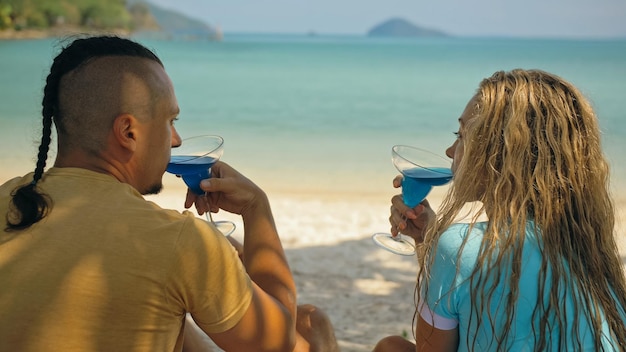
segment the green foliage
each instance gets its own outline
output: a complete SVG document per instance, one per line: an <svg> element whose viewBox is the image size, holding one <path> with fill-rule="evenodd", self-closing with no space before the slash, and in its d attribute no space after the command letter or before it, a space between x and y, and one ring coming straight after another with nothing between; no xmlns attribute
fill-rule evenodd
<svg viewBox="0 0 626 352"><path fill-rule="evenodd" d="M91 29L128 29L131 25L131 17L126 8L126 0L109 0L105 1L99 0L0 0L0 29L12 28L18 30L31 28L44 29L59 26L76 26Z"/></svg>
<svg viewBox="0 0 626 352"><path fill-rule="evenodd" d="M0 30L10 28L12 25L12 20L10 16L13 10L12 11L12 7L10 4L6 4L0 3Z"/></svg>

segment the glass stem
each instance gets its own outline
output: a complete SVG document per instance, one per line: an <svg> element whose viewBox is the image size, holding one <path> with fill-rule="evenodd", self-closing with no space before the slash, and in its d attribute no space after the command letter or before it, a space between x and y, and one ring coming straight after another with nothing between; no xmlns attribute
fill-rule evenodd
<svg viewBox="0 0 626 352"><path fill-rule="evenodd" d="M209 200L208 193L205 192L205 197L207 204L209 207L209 208L205 213L205 215L207 219L211 224L215 224L212 218L212 217L210 209L210 205Z"/></svg>
<svg viewBox="0 0 626 352"><path fill-rule="evenodd" d="M207 211L205 214L205 215L207 219L210 223L214 224L214 222L212 218L212 216L210 212L211 211Z"/></svg>

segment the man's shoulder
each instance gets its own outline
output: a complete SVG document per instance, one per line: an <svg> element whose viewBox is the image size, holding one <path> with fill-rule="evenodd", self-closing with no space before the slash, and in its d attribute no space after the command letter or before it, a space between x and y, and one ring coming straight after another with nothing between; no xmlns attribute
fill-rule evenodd
<svg viewBox="0 0 626 352"><path fill-rule="evenodd" d="M5 194L9 194L16 188L21 185L31 182L33 173L32 172L30 173L25 175L12 178L0 185L0 196L4 196Z"/></svg>

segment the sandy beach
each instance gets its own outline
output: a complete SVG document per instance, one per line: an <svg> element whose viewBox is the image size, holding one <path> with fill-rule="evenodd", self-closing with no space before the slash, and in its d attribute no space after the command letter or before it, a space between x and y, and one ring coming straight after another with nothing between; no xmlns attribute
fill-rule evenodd
<svg viewBox="0 0 626 352"><path fill-rule="evenodd" d="M307 194L283 193L278 186L266 189L271 202L275 218L298 288L299 302L317 305L327 312L334 325L342 352L360 352L371 351L376 342L382 337L393 334L406 334L412 339L411 324L414 310L413 297L417 266L414 258L395 255L379 248L370 240L373 233L389 230L387 219L391 196L395 193L393 188L365 196L354 194ZM165 176L165 192L149 199L169 208L182 209L183 198L178 180ZM625 237L626 197L620 195L615 200L618 218L617 225L618 240L624 262L626 262L626 241ZM234 220L238 226L234 236L241 239L242 224L237 217L221 211L213 218ZM445 187L435 189L429 197L435 210L445 192Z"/></svg>
<svg viewBox="0 0 626 352"><path fill-rule="evenodd" d="M414 309L413 297L417 268L415 258L396 255L379 248L371 240L372 233L389 231L388 216L390 198L398 191L391 187L391 178L387 189L377 189L365 194L349 191L341 192L322 184L317 192L287 190L279 182L263 183L263 187L269 197L278 229L297 285L299 303L311 303L325 310L333 323L342 352L369 352L380 338L393 334L405 335L412 340L412 320ZM182 211L186 188L180 180L172 175L164 174L164 189L159 195L145 197L163 207ZM626 193L614 193L617 241L623 261L626 265ZM238 216L223 211L214 215L214 220L232 220L238 225L233 236L241 241L243 236L243 225ZM1 183L13 176L28 172L30 165L21 163L10 168L0 171ZM446 186L435 188L428 198L433 208L437 209L446 191ZM254 174L248 174L253 181L257 179Z"/></svg>
<svg viewBox="0 0 626 352"><path fill-rule="evenodd" d="M415 258L396 255L379 248L371 240L372 233L389 231L388 214L391 196L397 192L390 186L372 193L362 194L351 192L320 191L315 193L292 191L285 191L278 182L264 187L272 205L274 217L297 285L299 303L311 303L325 310L333 323L342 352L360 352L371 351L376 342L382 337L394 334L405 335L412 340L413 295L417 269ZM163 207L182 211L186 189L180 180L170 174L164 174L164 191L159 195L145 197ZM626 263L626 193L614 194L616 210L616 232L623 263ZM237 228L233 236L242 241L243 225L238 216L223 211L214 215L214 220L230 220L236 222ZM435 188L428 198L436 210L446 190L446 186ZM2 174L2 183L8 179L8 169Z"/></svg>

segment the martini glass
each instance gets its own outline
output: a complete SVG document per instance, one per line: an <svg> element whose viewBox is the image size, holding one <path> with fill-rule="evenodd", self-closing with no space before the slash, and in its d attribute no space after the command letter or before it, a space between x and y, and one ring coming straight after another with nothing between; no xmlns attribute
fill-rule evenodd
<svg viewBox="0 0 626 352"><path fill-rule="evenodd" d="M188 138L183 140L181 146L173 149L171 155L166 171L181 177L192 192L198 195L207 195L200 187L200 181L211 177L211 168L220 158L223 153L223 145L224 141L222 137L214 135L202 135ZM235 230L235 223L228 221L213 221L211 211L206 211L205 216L210 223L214 224L217 229L227 237Z"/></svg>
<svg viewBox="0 0 626 352"><path fill-rule="evenodd" d="M392 163L399 170L403 176L402 183L402 195L404 204L413 209L424 200L434 186L438 186L446 184L452 179L451 163L449 160L438 155L422 149L404 145L395 145L392 149ZM398 234L396 237L389 233L375 233L372 237L373 241L379 246L396 254L410 256L415 254L415 246L412 239L408 235Z"/></svg>

